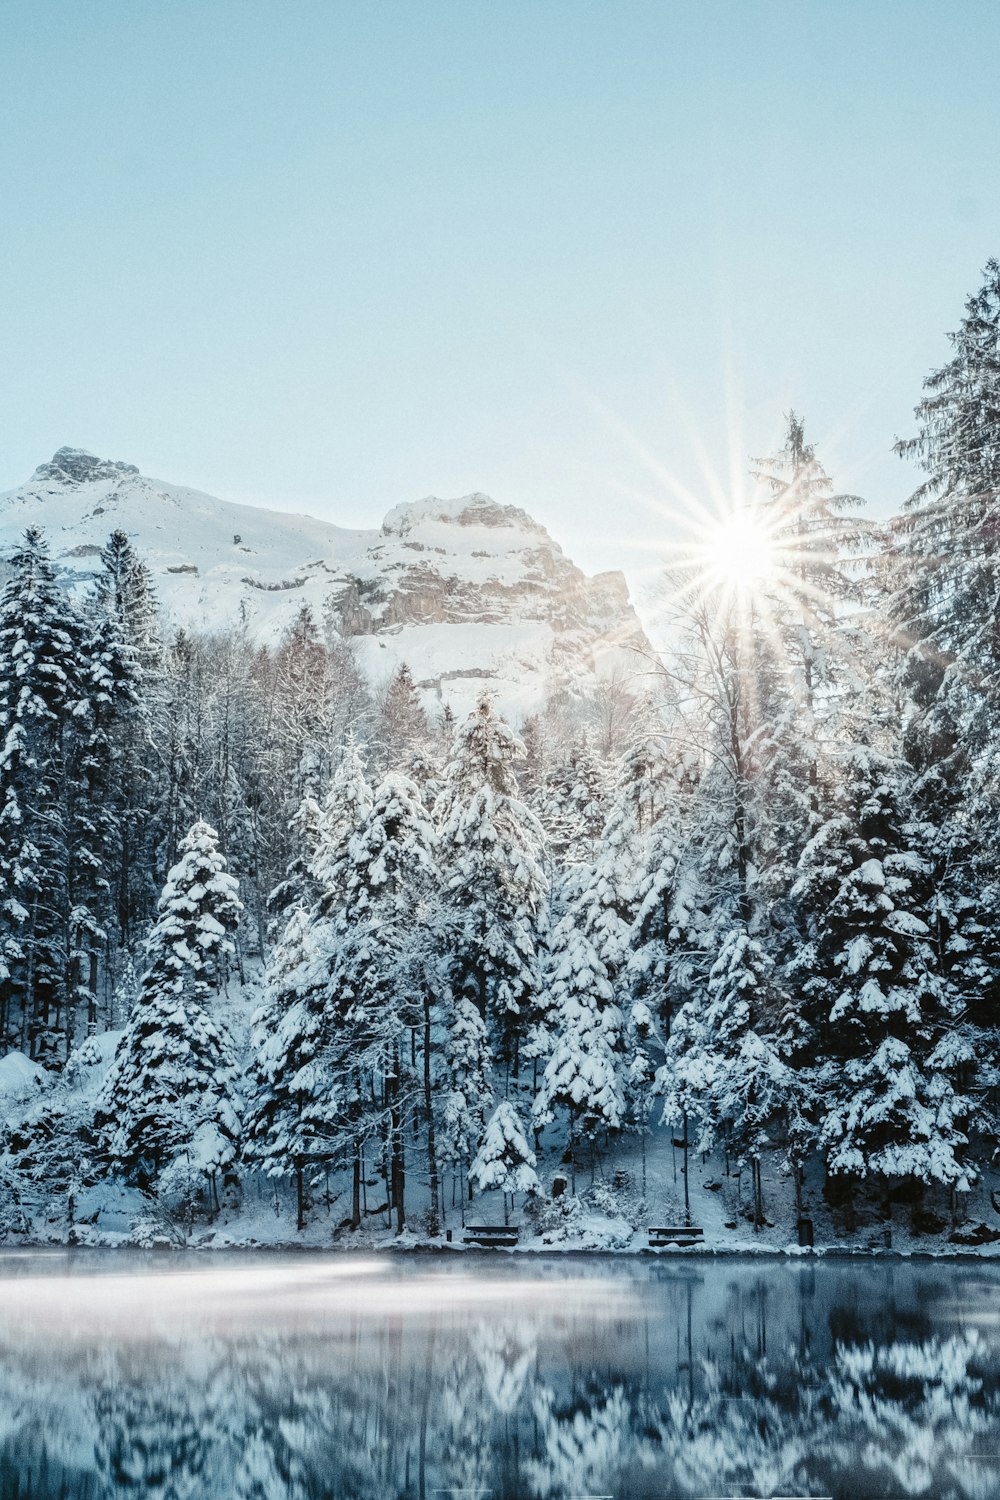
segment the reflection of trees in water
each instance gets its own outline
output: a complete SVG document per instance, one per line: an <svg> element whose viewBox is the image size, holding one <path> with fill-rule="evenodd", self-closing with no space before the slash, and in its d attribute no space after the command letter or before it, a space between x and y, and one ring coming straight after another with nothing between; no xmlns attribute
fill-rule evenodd
<svg viewBox="0 0 1000 1500"><path fill-rule="evenodd" d="M650 1496L829 1494L984 1500L997 1493L998 1469L983 1456L1000 1451L1000 1365L989 1337L971 1327L918 1334L880 1344L862 1336L873 1324L850 1299L818 1298L804 1279L798 1297L770 1305L761 1281L732 1282L710 1308L696 1280L656 1291L629 1324L591 1324L568 1315L364 1319L307 1336L207 1337L128 1346L69 1344L47 1359L27 1339L0 1344L0 1498L87 1500L138 1493L164 1500L210 1495L215 1500L429 1500L436 1489L489 1491L494 1500L562 1500L581 1493ZM919 1327L920 1298L911 1294L899 1317L909 1336Z"/></svg>

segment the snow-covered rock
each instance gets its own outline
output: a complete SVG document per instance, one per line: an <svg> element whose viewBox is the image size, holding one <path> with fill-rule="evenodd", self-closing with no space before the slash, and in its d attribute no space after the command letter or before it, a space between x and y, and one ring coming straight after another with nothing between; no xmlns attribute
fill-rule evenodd
<svg viewBox="0 0 1000 1500"><path fill-rule="evenodd" d="M519 719L541 705L550 690L584 690L616 668L637 669L632 647L646 645L620 572L586 577L528 513L478 493L449 501L432 498L390 509L380 530L350 530L313 518L224 501L192 489L144 477L133 464L103 460L76 448L62 448L21 487L0 495L0 558L8 554L29 524L43 527L59 570L69 580L85 586L99 568L99 552L113 529L126 531L153 572L159 600L170 622L210 630L243 623L255 639L274 641L305 603L328 631L353 642L361 668L376 688L405 661L430 708L449 703L457 714L467 712L484 686L495 688L501 711Z"/></svg>

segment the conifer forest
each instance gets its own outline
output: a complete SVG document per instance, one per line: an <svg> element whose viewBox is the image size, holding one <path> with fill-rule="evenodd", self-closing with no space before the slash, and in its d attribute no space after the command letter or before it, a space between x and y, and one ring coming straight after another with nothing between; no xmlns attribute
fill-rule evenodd
<svg viewBox="0 0 1000 1500"><path fill-rule="evenodd" d="M741 1241L815 1222L831 1243L868 1243L876 1225L973 1244L1000 1236L994 1192L1000 1118L1000 263L989 262L897 448L924 476L901 516L877 521L827 473L805 416L788 414L784 446L750 465L752 501L738 519L736 569L719 541L670 554L646 628L652 647L591 693L552 692L543 710L509 723L486 691L467 715L436 712L404 666L374 686L344 641L305 607L277 644L261 644L239 624L214 633L168 627L140 546L120 529L107 536L93 588L64 587L42 528L30 527L6 561L0 618L0 1066L6 1092L0 1148L0 1232L12 1242L99 1238L108 1204L121 1201L130 1244L217 1234L357 1243L374 1234L436 1242L463 1222L517 1223L547 1243L585 1241L597 1222L615 1246L649 1223L702 1223L713 1201Z"/></svg>

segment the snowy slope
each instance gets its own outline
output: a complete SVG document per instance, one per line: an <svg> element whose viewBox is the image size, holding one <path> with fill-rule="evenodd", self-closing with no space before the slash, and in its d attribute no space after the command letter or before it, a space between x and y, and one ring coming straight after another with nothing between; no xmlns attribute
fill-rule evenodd
<svg viewBox="0 0 1000 1500"><path fill-rule="evenodd" d="M645 644L620 573L587 578L527 513L477 494L454 500L429 499L393 508L378 531L349 530L303 515L292 515L220 500L189 488L144 477L130 464L98 459L80 449L62 448L21 487L0 496L0 557L9 554L27 525L43 527L61 573L84 586L98 567L99 551L113 529L127 531L154 574L158 597L170 624L214 630L242 623L256 639L275 641L304 603L329 633L353 641L361 668L376 688L405 660L431 706L447 703L461 713L486 683L495 688L502 711L521 717L540 705L551 689L585 690L614 665L633 666L632 646Z"/></svg>

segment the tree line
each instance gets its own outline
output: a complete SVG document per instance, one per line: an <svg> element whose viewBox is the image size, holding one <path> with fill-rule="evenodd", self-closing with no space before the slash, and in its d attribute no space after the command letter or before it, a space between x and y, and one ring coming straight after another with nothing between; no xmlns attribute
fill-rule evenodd
<svg viewBox="0 0 1000 1500"><path fill-rule="evenodd" d="M303 614L273 650L230 636L162 640L149 575L124 535L111 537L94 591L74 599L58 585L40 533L30 531L12 560L0 608L0 1030L4 1043L57 1068L108 1025L126 1023L90 1134L95 1166L210 1206L253 1170L290 1183L301 1224L331 1175L347 1182L350 1225L363 1223L373 1179L401 1230L412 1172L426 1185L431 1233L475 1182L511 1193L533 1188L539 1143L560 1148L570 1172L662 1119L687 1150L717 1151L749 1181L754 1223L764 1223L764 1164L781 1162L801 1199L810 1164L822 1164L829 1202L847 1217L867 1195L946 1193L956 1213L1000 1145L998 1098L997 710L1000 681L1000 266L992 261L916 411L917 436L897 445L926 475L901 517L878 526L835 489L794 414L781 451L755 466L747 517L766 559L752 574L721 570L711 545L665 579L663 652L589 705L559 697L515 733L485 695L464 722L430 719L405 668L373 696L346 647ZM214 1009L215 993L249 964L263 975L251 1041L239 1056Z"/></svg>

